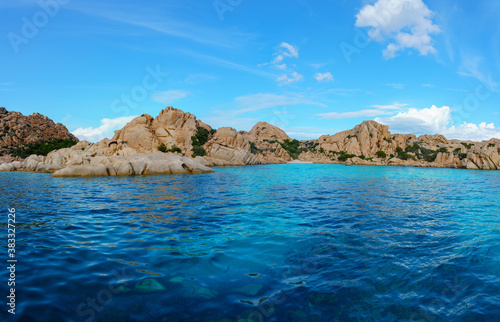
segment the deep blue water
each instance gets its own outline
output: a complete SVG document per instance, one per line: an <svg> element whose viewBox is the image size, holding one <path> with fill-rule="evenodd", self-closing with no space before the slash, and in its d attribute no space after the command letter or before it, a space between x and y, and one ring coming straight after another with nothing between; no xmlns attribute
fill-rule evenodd
<svg viewBox="0 0 500 322"><path fill-rule="evenodd" d="M0 173L0 197L2 208L2 264L7 260L7 208L16 207L16 317L7 313L8 305L0 304L0 319L26 321L328 321L340 320L491 321L500 319L500 172L398 167L373 167L333 165L288 164L217 169L214 174L196 175L115 177L83 179L56 179L44 174L20 173ZM8 271L2 268L0 275L2 298L6 300Z"/></svg>

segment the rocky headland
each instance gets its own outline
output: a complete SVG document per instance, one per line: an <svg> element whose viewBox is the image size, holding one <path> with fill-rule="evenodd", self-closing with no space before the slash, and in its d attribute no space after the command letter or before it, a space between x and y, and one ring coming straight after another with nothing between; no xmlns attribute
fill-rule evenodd
<svg viewBox="0 0 500 322"><path fill-rule="evenodd" d="M235 166L284 163L295 161L310 163L327 163L353 165L388 165L495 170L500 170L500 139L479 142L450 140L441 135L423 135L418 137L410 134L390 134L388 126L372 121L365 121L350 130L331 135L325 135L315 140L300 141L291 139L284 131L273 125L260 121L248 132L226 127L215 129L197 119L194 115L169 106L156 117L144 114L136 118L114 134L113 138L94 143L82 141L73 146L53 151L45 155L32 155L23 160L1 164L0 171L28 171L52 173L55 177L78 176L100 176L168 173L204 173L213 171L208 167L217 166Z"/></svg>
<svg viewBox="0 0 500 322"><path fill-rule="evenodd" d="M21 160L31 151L36 152L53 147L65 147L76 144L78 140L63 124L55 122L46 116L37 113L27 116L15 111L7 111L5 107L0 107L0 163Z"/></svg>

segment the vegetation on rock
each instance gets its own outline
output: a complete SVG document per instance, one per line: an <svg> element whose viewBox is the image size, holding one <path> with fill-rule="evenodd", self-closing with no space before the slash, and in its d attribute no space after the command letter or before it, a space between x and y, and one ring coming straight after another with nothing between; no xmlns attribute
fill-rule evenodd
<svg viewBox="0 0 500 322"><path fill-rule="evenodd" d="M49 153L54 150L72 147L79 142L69 139L54 139L54 140L43 142L30 144L20 147L10 149L10 154L14 156L18 156L22 158L26 158L33 154L46 156Z"/></svg>

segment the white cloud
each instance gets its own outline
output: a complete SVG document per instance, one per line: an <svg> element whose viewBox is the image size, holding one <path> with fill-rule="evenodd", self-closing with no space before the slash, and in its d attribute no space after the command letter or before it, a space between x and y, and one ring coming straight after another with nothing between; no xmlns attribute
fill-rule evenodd
<svg viewBox="0 0 500 322"><path fill-rule="evenodd" d="M299 58L298 48L296 46L289 44L283 41L278 47L277 51L273 54L274 58L271 62L267 63L259 64L259 67L270 65L276 69L285 70L288 68L287 64L282 62L287 58Z"/></svg>
<svg viewBox="0 0 500 322"><path fill-rule="evenodd" d="M404 84L398 83L388 83L390 84L386 84L385 86L392 87L396 89L402 89L404 88Z"/></svg>
<svg viewBox="0 0 500 322"><path fill-rule="evenodd" d="M318 116L324 119L343 119L352 118L365 117L370 118L378 116L387 115L391 114L391 112L378 109L364 109L366 110L362 110L350 112L333 112L316 114L316 116Z"/></svg>
<svg viewBox="0 0 500 322"><path fill-rule="evenodd" d="M290 76L290 77L286 74L284 74L276 79L276 80L280 85L287 84L288 84L299 81L303 79L303 76L297 73L298 72L293 72Z"/></svg>
<svg viewBox="0 0 500 322"><path fill-rule="evenodd" d="M321 104L313 101L299 94L289 94L281 95L270 93L260 93L254 94L246 95L235 98L235 100L241 108L237 110L233 110L231 113L236 115L245 113L250 112L254 112L259 110L283 106L288 106L304 104L309 105L315 105L324 106Z"/></svg>
<svg viewBox="0 0 500 322"><path fill-rule="evenodd" d="M394 116L386 118L376 118L375 121L389 126L392 132L409 133L418 135L429 134L441 134L450 139L473 140L477 141L488 140L494 137L500 139L500 128L495 128L494 123L486 124L485 122L478 124L464 122L458 126L452 125L452 110L447 106L440 107L432 106L431 108L417 109L411 108L406 112L401 112Z"/></svg>
<svg viewBox="0 0 500 322"><path fill-rule="evenodd" d="M180 90L170 90L166 91L153 93L152 99L156 102L167 104L171 104L173 102L181 99L186 97L190 93Z"/></svg>
<svg viewBox="0 0 500 322"><path fill-rule="evenodd" d="M433 24L432 20L433 12L424 4L422 0L378 0L375 4L364 6L356 16L357 19L355 25L358 27L369 27L368 34L371 40L382 42L390 41L387 47L383 52L384 58L389 59L395 57L398 52L407 49L413 48L418 50L422 56L437 52L432 44L432 40L431 35L440 32L439 26Z"/></svg>
<svg viewBox="0 0 500 322"><path fill-rule="evenodd" d="M434 85L432 84L422 84L422 87L434 87Z"/></svg>
<svg viewBox="0 0 500 322"><path fill-rule="evenodd" d="M86 140L90 142L96 142L101 140L105 138L110 138L114 135L113 131L120 129L137 116L129 116L125 117L121 117L112 119L105 118L101 120L101 126L97 127L79 128L71 132L79 139L82 140Z"/></svg>
<svg viewBox="0 0 500 322"><path fill-rule="evenodd" d="M404 133L421 134L441 134L440 131L447 127L451 119L451 111L449 107L445 106L440 108L433 106L432 107L419 110L415 108L411 108L406 112L400 112L396 115L389 118L381 119L376 119L377 122L388 125L390 126L391 130Z"/></svg>
<svg viewBox="0 0 500 322"><path fill-rule="evenodd" d="M280 45L280 55L285 55L283 56L289 57L298 58L299 56L297 47L284 42L283 41Z"/></svg>
<svg viewBox="0 0 500 322"><path fill-rule="evenodd" d="M334 79L333 75L329 72L325 72L327 73L316 73L314 77L319 82L333 81Z"/></svg>
<svg viewBox="0 0 500 322"><path fill-rule="evenodd" d="M211 115L207 117L199 117L205 122L215 127L224 126L229 126L241 130L248 130L256 123L264 118L270 123L282 127L290 123L288 120L294 118L295 114L287 110L287 107L298 105L308 105L325 106L301 94L290 93L281 95L270 93L257 93L236 97L234 100L238 108L232 108L228 110L213 110ZM270 115L264 116L260 113L259 117L242 117L243 114L251 113L250 116L256 116L259 111L267 110L272 109Z"/></svg>
<svg viewBox="0 0 500 322"><path fill-rule="evenodd" d="M409 104L394 103L393 104L387 105L374 105L370 106L372 107L383 110L398 110L404 107L407 107L408 105Z"/></svg>

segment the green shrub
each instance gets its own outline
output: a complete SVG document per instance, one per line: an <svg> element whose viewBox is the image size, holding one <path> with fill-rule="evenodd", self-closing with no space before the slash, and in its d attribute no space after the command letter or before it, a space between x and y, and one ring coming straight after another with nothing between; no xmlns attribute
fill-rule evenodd
<svg viewBox="0 0 500 322"><path fill-rule="evenodd" d="M398 153L397 158L401 159L402 160L407 160L411 158L410 154L409 156L408 153L404 152L400 152L402 153Z"/></svg>
<svg viewBox="0 0 500 322"><path fill-rule="evenodd" d="M282 144L281 142L280 144L284 150L286 150L293 159L297 159L299 154L303 151L301 150L299 150L300 142L297 140L295 139L291 141L289 140L284 140Z"/></svg>
<svg viewBox="0 0 500 322"><path fill-rule="evenodd" d="M467 153L461 153L459 154L458 155L460 160L462 160L466 158L467 157Z"/></svg>
<svg viewBox="0 0 500 322"><path fill-rule="evenodd" d="M459 153L461 150L461 148L456 148L454 151L454 152Z"/></svg>
<svg viewBox="0 0 500 322"><path fill-rule="evenodd" d="M461 142L462 145L468 149L469 149L475 144L472 143L468 144L464 142Z"/></svg>
<svg viewBox="0 0 500 322"><path fill-rule="evenodd" d="M489 142L488 147L495 147L495 144L494 143L490 143Z"/></svg>
<svg viewBox="0 0 500 322"><path fill-rule="evenodd" d="M446 147L442 147L437 150L438 154L439 152L442 153L448 153L448 149Z"/></svg>
<svg viewBox="0 0 500 322"><path fill-rule="evenodd" d="M171 149L170 148L169 152L176 153L182 153L182 150L178 147L175 145L173 145Z"/></svg>
<svg viewBox="0 0 500 322"><path fill-rule="evenodd" d="M206 129L203 127L198 127L197 130L196 135L195 135L197 139L199 144L195 144L201 146L205 144L209 139L210 132Z"/></svg>
<svg viewBox="0 0 500 322"><path fill-rule="evenodd" d="M205 156L206 154L206 152L204 148L200 146L196 145L194 146L193 147L193 152L192 156L193 158L197 156Z"/></svg>
<svg viewBox="0 0 500 322"><path fill-rule="evenodd" d="M420 150L420 146L416 143L415 143L411 146L407 146L405 150L405 152L417 153Z"/></svg>
<svg viewBox="0 0 500 322"><path fill-rule="evenodd" d="M399 154L403 152L403 149L402 148L398 146L396 149L396 153Z"/></svg>
<svg viewBox="0 0 500 322"><path fill-rule="evenodd" d="M434 162L436 160L437 154L429 154L431 155L424 156L425 161L430 162Z"/></svg>
<svg viewBox="0 0 500 322"><path fill-rule="evenodd" d="M210 132L210 133L212 136L218 131L215 129L211 129Z"/></svg>
<svg viewBox="0 0 500 322"><path fill-rule="evenodd" d="M163 143L161 143L158 147L158 149L159 151L164 153L167 152L167 148L165 144Z"/></svg>
<svg viewBox="0 0 500 322"><path fill-rule="evenodd" d="M377 157L382 158L386 158L387 156L387 154L383 151L380 151L376 152Z"/></svg>
<svg viewBox="0 0 500 322"><path fill-rule="evenodd" d="M9 153L14 156L18 156L22 158L26 158L33 154L46 156L51 151L74 146L78 142L68 139L55 139L53 140L39 143L29 144L23 147L12 148Z"/></svg>
<svg viewBox="0 0 500 322"><path fill-rule="evenodd" d="M353 158L357 156L353 154L348 154L344 151L341 151L340 154L341 154L338 158L339 161L343 162L350 158Z"/></svg>
<svg viewBox="0 0 500 322"><path fill-rule="evenodd" d="M319 152L323 154L325 151L322 147L319 149Z"/></svg>
<svg viewBox="0 0 500 322"><path fill-rule="evenodd" d="M197 137L195 136L191 136L192 144L194 146L199 146L201 145Z"/></svg>
<svg viewBox="0 0 500 322"><path fill-rule="evenodd" d="M260 149L256 147L256 146L254 142L250 142L250 150L252 154L257 154L262 152L264 151Z"/></svg>

